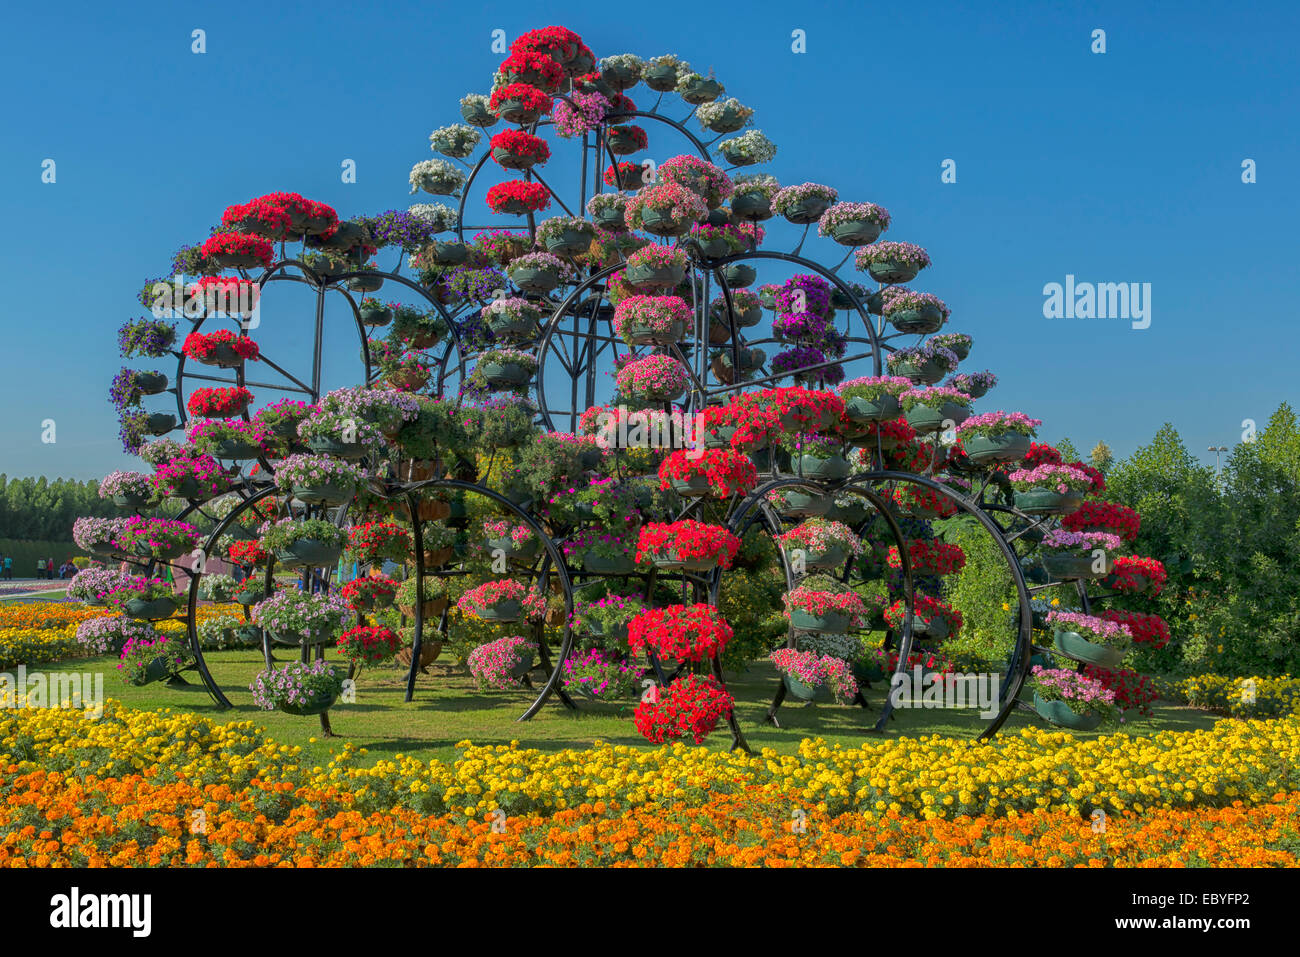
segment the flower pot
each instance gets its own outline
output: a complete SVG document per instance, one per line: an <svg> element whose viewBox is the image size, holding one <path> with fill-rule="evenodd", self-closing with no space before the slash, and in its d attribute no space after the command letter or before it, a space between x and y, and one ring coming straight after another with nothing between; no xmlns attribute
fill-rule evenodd
<svg viewBox="0 0 1300 957"><path fill-rule="evenodd" d="M860 686L865 686L872 682L883 681L886 676L884 669L881 665L875 662L853 661L852 668L855 679Z"/></svg>
<svg viewBox="0 0 1300 957"><path fill-rule="evenodd" d="M645 231L659 236L672 237L681 236L689 230L692 224L690 220L674 216L671 212L658 210L647 207L642 212L642 226Z"/></svg>
<svg viewBox="0 0 1300 957"><path fill-rule="evenodd" d="M749 192L734 195L731 202L731 209L734 216L741 219L755 221L766 220L774 215L770 202L767 196L760 192Z"/></svg>
<svg viewBox="0 0 1300 957"><path fill-rule="evenodd" d="M145 429L151 435L160 436L175 429L178 421L175 415L168 413L152 413L146 418Z"/></svg>
<svg viewBox="0 0 1300 957"><path fill-rule="evenodd" d="M523 126L529 126L541 117L541 111L525 105L521 100L502 100L496 108L496 114L500 119Z"/></svg>
<svg viewBox="0 0 1300 957"><path fill-rule="evenodd" d="M522 153L518 153L499 147L492 149L492 158L505 169L514 170L526 170L537 164L539 157Z"/></svg>
<svg viewBox="0 0 1300 957"><path fill-rule="evenodd" d="M206 487L193 477L186 477L175 483L170 493L172 497L182 498L192 501L204 501L212 497L216 494L210 487Z"/></svg>
<svg viewBox="0 0 1300 957"><path fill-rule="evenodd" d="M1094 557L1090 554L1079 555L1073 552L1045 551L1040 556L1041 564L1052 580L1067 581L1102 577L1106 572L1093 571Z"/></svg>
<svg viewBox="0 0 1300 957"><path fill-rule="evenodd" d="M842 245L854 247L868 245L874 242L882 232L881 227L871 220L853 220L839 223L829 229L829 234L834 241Z"/></svg>
<svg viewBox="0 0 1300 957"><path fill-rule="evenodd" d="M319 485L305 486L295 485L291 486L291 493L294 498L301 502L312 504L341 505L350 501L355 496L356 490L355 485L347 484L324 483Z"/></svg>
<svg viewBox="0 0 1300 957"><path fill-rule="evenodd" d="M464 262L468 256L468 245L457 241L437 241L432 244L428 255L436 265L445 266L454 266Z"/></svg>
<svg viewBox="0 0 1300 957"><path fill-rule="evenodd" d="M829 612L823 615L814 615L799 608L795 608L790 610L790 622L795 629L822 633L842 634L849 631L852 620L850 616L833 612Z"/></svg>
<svg viewBox="0 0 1300 957"><path fill-rule="evenodd" d="M1015 491L1014 496L1015 507L1026 514L1035 516L1046 515L1066 515L1076 510L1078 506L1072 507L1064 494L1050 489L1036 488L1024 491Z"/></svg>
<svg viewBox="0 0 1300 957"><path fill-rule="evenodd" d="M901 406L897 397L887 393L875 400L871 400L861 397L850 398L845 404L847 418L856 423L865 423L885 421L897 418L901 411Z"/></svg>
<svg viewBox="0 0 1300 957"><path fill-rule="evenodd" d="M380 327L389 324L393 316L392 311L389 307L366 305L359 309L360 320L364 325L372 327Z"/></svg>
<svg viewBox="0 0 1300 957"><path fill-rule="evenodd" d="M515 545L511 538L488 539L487 544L489 549L494 553L499 548L507 558L526 560L530 560L536 556L540 549L540 541L534 536L526 541L523 545Z"/></svg>
<svg viewBox="0 0 1300 957"><path fill-rule="evenodd" d="M166 656L158 656L149 662L145 667L143 673L133 676L129 682L134 686L144 686L165 678L170 672L172 661Z"/></svg>
<svg viewBox="0 0 1300 957"><path fill-rule="evenodd" d="M498 122L497 116L481 103L463 104L460 108L461 114L466 123L482 128L487 128Z"/></svg>
<svg viewBox="0 0 1300 957"><path fill-rule="evenodd" d="M336 546L311 539L302 538L281 549L275 549L275 555L278 562L286 566L304 566L330 568L336 565L343 549Z"/></svg>
<svg viewBox="0 0 1300 957"><path fill-rule="evenodd" d="M233 601L242 605L249 606L256 604L263 600L264 596L261 591L249 591L245 590L237 593L233 596Z"/></svg>
<svg viewBox="0 0 1300 957"><path fill-rule="evenodd" d="M677 570L695 572L706 572L711 571L718 565L718 558L710 556L697 559L679 560L672 558L668 552L656 552L651 554L651 561L657 567L663 570Z"/></svg>
<svg viewBox="0 0 1300 957"><path fill-rule="evenodd" d="M279 710L291 714L300 716L321 714L328 710L338 699L338 694L330 692L317 692L309 697L306 702L299 704L291 704L285 701L279 704Z"/></svg>
<svg viewBox="0 0 1300 957"><path fill-rule="evenodd" d="M212 452L214 458L226 461L249 461L258 458L262 451L259 445L236 439L224 439L216 443Z"/></svg>
<svg viewBox="0 0 1300 957"><path fill-rule="evenodd" d="M645 288L674 287L681 283L685 276L684 267L674 264L666 266L630 266L624 272L624 280L635 288L640 289Z"/></svg>
<svg viewBox="0 0 1300 957"><path fill-rule="evenodd" d="M214 254L211 258L219 265L224 268L251 268L261 264L261 260L257 255L249 253L242 253L229 252Z"/></svg>
<svg viewBox="0 0 1300 957"><path fill-rule="evenodd" d="M385 377L386 384L395 389L403 391L416 391L422 388L428 382L430 375L428 370L418 369L399 370L389 373Z"/></svg>
<svg viewBox="0 0 1300 957"><path fill-rule="evenodd" d="M547 251L558 256L576 256L586 252L590 248L593 238L592 234L580 229L565 229L547 239L546 244Z"/></svg>
<svg viewBox="0 0 1300 957"><path fill-rule="evenodd" d="M162 373L144 372L136 372L133 377L134 386L143 394L150 395L161 393L166 389L168 382L168 377Z"/></svg>
<svg viewBox="0 0 1300 957"><path fill-rule="evenodd" d="M930 434L952 428L964 421L971 415L970 410L956 403L944 401L939 408L917 405L907 412L905 418L918 435Z"/></svg>
<svg viewBox="0 0 1300 957"><path fill-rule="evenodd" d="M1074 711L1067 702L1058 700L1045 700L1035 693L1033 699L1035 709L1040 716L1052 723L1071 730L1082 731L1090 731L1095 729L1101 724L1101 715L1089 712L1081 714Z"/></svg>
<svg viewBox="0 0 1300 957"><path fill-rule="evenodd" d="M629 345L666 345L680 342L685 334L685 327L683 322L674 322L665 330L655 330L643 324L632 324L624 328Z"/></svg>
<svg viewBox="0 0 1300 957"><path fill-rule="evenodd" d="M353 461L363 458L370 450L368 445L360 442L344 442L327 435L310 436L305 441L308 448L315 454L332 456Z"/></svg>
<svg viewBox="0 0 1300 957"><path fill-rule="evenodd" d="M431 568L435 569L442 567L451 561L455 553L455 549L451 546L447 546L442 548L425 550L421 553L421 559L423 564L426 569Z"/></svg>
<svg viewBox="0 0 1300 957"><path fill-rule="evenodd" d="M810 196L786 208L782 215L790 222L797 225L806 225L817 221L830 206L830 200L821 196Z"/></svg>
<svg viewBox="0 0 1300 957"><path fill-rule="evenodd" d="M681 91L682 99L693 105L698 105L714 101L724 92L721 83L713 79L701 77L697 79L689 81Z"/></svg>
<svg viewBox="0 0 1300 957"><path fill-rule="evenodd" d="M628 575L636 573L636 564L634 558L629 555L621 555L613 558L604 556L593 551L589 551L583 554L582 563L585 572L597 575Z"/></svg>
<svg viewBox="0 0 1300 957"><path fill-rule="evenodd" d="M825 551L817 552L810 549L804 549L804 564L807 569L816 570L842 567L848 559L848 552L843 546L835 545Z"/></svg>
<svg viewBox="0 0 1300 957"><path fill-rule="evenodd" d="M519 600L507 599L495 603L484 608L478 615L481 619L506 623L518 621L522 615L522 604Z"/></svg>
<svg viewBox="0 0 1300 957"><path fill-rule="evenodd" d="M864 502L855 502L847 506L833 505L826 515L828 519L840 522L852 528L856 527L866 520L871 511L870 507Z"/></svg>
<svg viewBox="0 0 1300 957"><path fill-rule="evenodd" d="M1071 659L1111 670L1118 669L1123 659L1123 650L1088 640L1076 632L1055 630L1053 640L1055 649Z"/></svg>
<svg viewBox="0 0 1300 957"><path fill-rule="evenodd" d="M928 335L937 332L945 323L945 318L941 310L933 303L925 303L914 309L897 309L886 314L887 321L899 331L906 334Z"/></svg>
<svg viewBox="0 0 1300 957"><path fill-rule="evenodd" d="M154 547L139 543L135 546L135 553L142 558L150 558L162 562L169 562L185 554L190 547L184 544L176 544Z"/></svg>
<svg viewBox="0 0 1300 957"><path fill-rule="evenodd" d="M968 459L975 464L1011 462L1022 459L1029 451L1031 443L1030 437L1019 433L1010 432L997 436L976 435L962 442Z"/></svg>
<svg viewBox="0 0 1300 957"><path fill-rule="evenodd" d="M534 664L534 656L531 650L525 649L520 649L519 654L519 659L509 670L510 675L517 679L524 679L533 668Z"/></svg>
<svg viewBox="0 0 1300 957"><path fill-rule="evenodd" d="M305 637L297 633L280 633L267 629L265 633L273 644L292 647L301 647L307 645L314 645L334 641L337 636L329 629L311 633Z"/></svg>
<svg viewBox="0 0 1300 957"><path fill-rule="evenodd" d="M872 278L881 283L890 284L908 283L915 278L919 271L919 267L891 260L869 263L868 271Z"/></svg>
<svg viewBox="0 0 1300 957"><path fill-rule="evenodd" d="M115 506L130 511L136 511L142 508L148 500L149 496L145 494L137 493L120 493L112 496L112 501Z"/></svg>
<svg viewBox="0 0 1300 957"><path fill-rule="evenodd" d="M147 620L160 620L172 617L180 606L180 599L176 596L165 596L149 600L138 598L133 598L126 601L123 606L123 612L128 618Z"/></svg>
<svg viewBox="0 0 1300 957"><path fill-rule="evenodd" d="M852 468L843 455L833 455L829 457L822 458L806 455L800 455L798 462L798 471L802 476L823 481L836 481L847 477Z"/></svg>
<svg viewBox="0 0 1300 957"><path fill-rule="evenodd" d="M729 288L735 289L747 287L753 284L757 277L757 272L753 267L741 262L733 262L723 267L723 275Z"/></svg>
<svg viewBox="0 0 1300 957"><path fill-rule="evenodd" d="M601 228L610 231L622 231L626 226L624 208L607 206L598 209L593 215L593 222Z"/></svg>
<svg viewBox="0 0 1300 957"><path fill-rule="evenodd" d="M419 607L422 621L428 621L440 618L449 605L449 600L444 597L435 599L429 599L422 602ZM403 615L409 618L415 618L416 605L400 605L399 609Z"/></svg>
<svg viewBox="0 0 1300 957"><path fill-rule="evenodd" d="M825 684L815 686L804 682L790 675L782 675L783 683L788 693L792 698L802 701L829 701L833 699L831 693Z"/></svg>
<svg viewBox="0 0 1300 957"><path fill-rule="evenodd" d="M914 636L925 637L936 641L940 641L949 636L950 630L947 620L938 616L927 622L912 614L912 632Z"/></svg>
<svg viewBox="0 0 1300 957"><path fill-rule="evenodd" d="M480 366L484 376L489 385L500 388L511 388L525 385L532 381L533 373L525 367L516 363L503 363L489 362Z"/></svg>
<svg viewBox="0 0 1300 957"><path fill-rule="evenodd" d="M376 291L383 287L384 281L383 277L373 274L368 274L354 277L347 282L347 286L351 291L364 293Z"/></svg>
<svg viewBox="0 0 1300 957"><path fill-rule="evenodd" d="M785 505L777 509L782 518L799 519L825 515L833 505L833 497L823 494L792 489L784 489L786 501Z"/></svg>
<svg viewBox="0 0 1300 957"><path fill-rule="evenodd" d="M894 374L908 378L914 382L932 385L938 382L946 376L949 370L945 364L938 359L932 358L918 365L910 361L899 361L894 370Z"/></svg>

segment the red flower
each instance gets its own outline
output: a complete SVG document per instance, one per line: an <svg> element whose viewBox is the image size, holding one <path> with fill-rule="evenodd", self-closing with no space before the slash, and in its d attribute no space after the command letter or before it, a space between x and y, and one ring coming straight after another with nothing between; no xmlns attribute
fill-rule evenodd
<svg viewBox="0 0 1300 957"><path fill-rule="evenodd" d="M227 418L241 414L254 399L250 391L242 387L223 387L219 388L199 388L192 393L187 403L187 408L191 415L204 417Z"/></svg>
<svg viewBox="0 0 1300 957"><path fill-rule="evenodd" d="M508 129L494 135L490 141L490 148L494 151L499 149L515 157L532 158L535 164L544 164L550 157L550 149L545 140L522 130Z"/></svg>
<svg viewBox="0 0 1300 957"><path fill-rule="evenodd" d="M343 633L339 638L336 648L345 658L358 663L379 663L393 656L401 646L401 638L389 628L384 626L357 626Z"/></svg>
<svg viewBox="0 0 1300 957"><path fill-rule="evenodd" d="M690 735L697 744L701 743L716 726L719 720L731 713L733 699L712 676L687 675L643 698L636 709L634 720L637 729L651 742L660 743Z"/></svg>
<svg viewBox="0 0 1300 957"><path fill-rule="evenodd" d="M687 605L675 605L643 611L629 622L628 639L632 652L652 651L661 659L699 662L721 655L732 636L732 629L717 610L706 604Z"/></svg>
<svg viewBox="0 0 1300 957"><path fill-rule="evenodd" d="M273 247L269 241L259 236L245 233L217 233L210 237L202 246L201 253L204 258L214 258L221 255L246 255L254 257L263 267L267 267L272 263Z"/></svg>
<svg viewBox="0 0 1300 957"><path fill-rule="evenodd" d="M1134 510L1113 502L1084 501L1078 510L1062 518L1061 523L1067 530L1078 532L1089 530L1099 530L1115 534L1127 541L1135 540L1140 531L1141 523L1140 515Z"/></svg>
<svg viewBox="0 0 1300 957"><path fill-rule="evenodd" d="M395 523L385 522L369 522L352 526L349 531L349 548L364 560L373 561L386 557L398 560L404 558L411 545L410 532L402 526Z"/></svg>
<svg viewBox="0 0 1300 957"><path fill-rule="evenodd" d="M292 217L286 208L266 202L263 198L259 198L244 204L232 205L224 211L222 220L223 225L236 227L245 232L271 239L279 239L289 235L292 227Z"/></svg>
<svg viewBox="0 0 1300 957"><path fill-rule="evenodd" d="M663 491L669 489L673 479L684 482L696 477L706 478L714 496L719 498L748 493L757 485L757 470L748 457L730 449L707 450L702 453L679 449L671 453L660 466L658 473Z"/></svg>
<svg viewBox="0 0 1300 957"><path fill-rule="evenodd" d="M611 164L604 172L603 178L606 185L618 186L620 178L624 189L634 188L633 184L640 185L643 169L641 165L628 162L617 163L618 173L616 178L615 166Z"/></svg>
<svg viewBox="0 0 1300 957"><path fill-rule="evenodd" d="M551 199L549 190L540 183L512 180L492 186L487 193L486 202L494 212L501 213L520 214L539 211L549 207Z"/></svg>
<svg viewBox="0 0 1300 957"><path fill-rule="evenodd" d="M532 52L544 53L550 56L557 62L563 64L573 60L584 47L580 36L569 29L559 26L548 26L521 34L510 46L511 53Z"/></svg>
<svg viewBox="0 0 1300 957"><path fill-rule="evenodd" d="M255 566L265 564L268 557L267 553L261 546L258 541L235 541L230 544L227 553L233 562L242 566Z"/></svg>
<svg viewBox="0 0 1300 957"><path fill-rule="evenodd" d="M545 53L520 50L512 54L501 63L499 70L511 84L523 84L539 87L548 93L554 93L559 87L564 77L564 72L558 62L551 56Z"/></svg>
<svg viewBox="0 0 1300 957"><path fill-rule="evenodd" d="M1103 473L1097 469L1080 461L1077 461L1064 464L1083 472L1091 479L1092 483L1091 492L1096 493L1104 492L1106 488L1106 483Z"/></svg>
<svg viewBox="0 0 1300 957"><path fill-rule="evenodd" d="M1129 670L1112 671L1088 664L1082 671L1086 676L1100 681L1103 686L1114 693L1116 706L1124 710L1136 709L1144 717L1152 714L1150 703L1158 698L1158 693L1151 678Z"/></svg>
<svg viewBox="0 0 1300 957"><path fill-rule="evenodd" d="M506 102L515 101L531 112L547 113L551 110L552 99L549 95L536 87L521 83L512 83L501 87L493 92L489 100L489 108L499 115L499 108Z"/></svg>
<svg viewBox="0 0 1300 957"><path fill-rule="evenodd" d="M929 624L936 618L943 618L948 626L950 639L957 637L963 624L963 617L959 611L941 600L921 594L915 594L913 613L915 618ZM885 620L894 630L901 629L905 610L905 602L900 598L883 611Z"/></svg>
<svg viewBox="0 0 1300 957"><path fill-rule="evenodd" d="M383 577L370 576L356 578L344 584L340 590L341 596L356 610L362 610L367 603L378 597L386 596L391 597L396 594L396 584L393 580Z"/></svg>
<svg viewBox="0 0 1300 957"><path fill-rule="evenodd" d="M237 335L230 330L222 329L209 333L192 332L187 336L182 349L185 355L200 361L206 361L212 358L219 346L228 346L239 357L246 360L259 360L260 352L256 342L250 338Z"/></svg>
<svg viewBox="0 0 1300 957"><path fill-rule="evenodd" d="M1031 442L1029 453L1024 457L1022 469L1031 470L1042 464L1063 464L1060 452L1054 447L1044 443Z"/></svg>
<svg viewBox="0 0 1300 957"><path fill-rule="evenodd" d="M1167 623L1158 615L1115 609L1109 609L1099 613L1101 618L1127 626L1132 635L1135 644L1149 645L1154 649L1161 649L1170 642L1170 633Z"/></svg>
<svg viewBox="0 0 1300 957"><path fill-rule="evenodd" d="M1105 585L1118 592L1160 594L1167 577L1165 566L1157 559L1132 556L1120 556L1115 559L1111 575L1105 579Z"/></svg>
<svg viewBox="0 0 1300 957"><path fill-rule="evenodd" d="M684 520L667 524L649 523L640 528L636 558L638 563L654 555L662 556L671 561L688 562L701 562L713 559L723 568L729 568L740 546L740 539L721 526L689 520Z"/></svg>
<svg viewBox="0 0 1300 957"><path fill-rule="evenodd" d="M966 561L964 553L960 546L947 544L937 541L909 540L907 544L912 573L918 575L945 575L954 574L964 568ZM890 546L886 563L892 568L901 569L901 561L898 546Z"/></svg>
<svg viewBox="0 0 1300 957"><path fill-rule="evenodd" d="M644 129L637 125L621 125L607 128L606 134L607 138L612 135L618 135L631 138L636 149L643 150L648 147L648 138Z"/></svg>

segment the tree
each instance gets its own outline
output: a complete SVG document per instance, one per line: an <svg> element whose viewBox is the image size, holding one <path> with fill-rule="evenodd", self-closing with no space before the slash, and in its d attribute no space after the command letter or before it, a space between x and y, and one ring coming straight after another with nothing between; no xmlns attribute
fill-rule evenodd
<svg viewBox="0 0 1300 957"><path fill-rule="evenodd" d="M1063 438L1056 446L1061 455L1062 462L1071 462L1078 461L1080 457L1073 444L1069 438Z"/></svg>
<svg viewBox="0 0 1300 957"><path fill-rule="evenodd" d="M1104 473L1108 471L1114 460L1112 451L1108 445L1103 441L1099 441L1090 453L1089 460L1091 465L1095 468Z"/></svg>

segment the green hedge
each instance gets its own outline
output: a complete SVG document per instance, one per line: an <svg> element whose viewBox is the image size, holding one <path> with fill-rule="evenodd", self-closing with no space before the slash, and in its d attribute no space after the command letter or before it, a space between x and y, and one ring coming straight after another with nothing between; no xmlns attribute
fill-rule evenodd
<svg viewBox="0 0 1300 957"><path fill-rule="evenodd" d="M37 559L54 557L56 570L68 557L87 554L70 541L49 541L39 540L25 541L0 537L0 555L13 558L13 575L14 579L35 577Z"/></svg>

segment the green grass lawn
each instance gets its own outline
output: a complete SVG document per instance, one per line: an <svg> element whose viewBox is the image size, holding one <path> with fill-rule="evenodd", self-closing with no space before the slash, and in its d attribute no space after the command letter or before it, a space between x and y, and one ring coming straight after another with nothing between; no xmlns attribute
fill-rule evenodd
<svg viewBox="0 0 1300 957"><path fill-rule="evenodd" d="M405 671L389 666L364 669L357 678L356 703L338 705L329 713L336 738L322 738L318 717L262 711L254 706L247 686L263 666L260 650L209 652L204 658L235 708L219 711L195 675L187 673L188 686L173 687L161 682L142 687L125 686L117 676L113 658L84 659L46 667L42 671L103 671L106 695L138 709L185 708L221 722L252 720L280 743L302 745L305 759L321 764L346 742L368 749L371 761L402 754L444 759L455 757L455 743L468 739L477 744L504 744L514 740L539 749L583 748L597 741L651 747L636 731L631 718L635 703L622 704L582 702L575 713L553 698L529 723L516 720L533 698L530 692L480 692L465 668L441 659L419 678L414 702L403 704ZM898 709L885 733L871 731L888 688L880 682L866 694L874 709L786 701L779 713L780 729L762 722L776 685L776 672L764 661L744 673L727 675L728 687L735 697L742 729L751 747L794 753L801 739L817 736L846 747L898 736L935 734L973 738L986 724L973 710ZM1123 726L1132 733L1210 727L1220 717L1163 700L1156 703L1154 717ZM1003 728L1003 734L1027 727L1051 727L1032 713L1014 712ZM731 737L723 725L707 741L709 747L727 748ZM280 649L277 656L286 661L289 650Z"/></svg>

